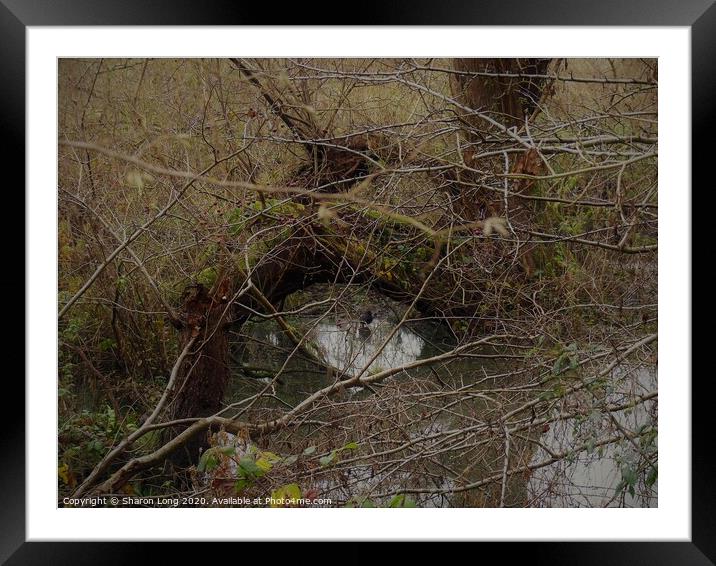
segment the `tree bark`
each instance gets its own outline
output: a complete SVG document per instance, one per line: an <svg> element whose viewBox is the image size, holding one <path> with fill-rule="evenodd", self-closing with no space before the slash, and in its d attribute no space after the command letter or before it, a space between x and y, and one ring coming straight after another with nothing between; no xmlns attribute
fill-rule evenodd
<svg viewBox="0 0 716 566"><path fill-rule="evenodd" d="M496 119L508 127L524 125L525 116L530 116L536 111L548 80L539 76L545 74L552 59L463 58L454 59L454 70L466 73L475 73L475 75L461 74L452 76L451 87L455 97L474 110L497 114ZM467 116L465 121L478 130L484 129L486 124L475 117Z"/></svg>
<svg viewBox="0 0 716 566"><path fill-rule="evenodd" d="M179 347L181 351L194 338L195 346L182 364L178 378L174 388L170 410L170 420L210 416L220 410L230 375L229 364L229 347L227 329L230 311L229 305L231 281L229 277L220 277L210 291L202 283L191 286L184 293L182 312L183 323L179 333ZM177 465L195 461L199 454L199 449L204 443L203 437L198 435L185 445L185 451L174 460ZM167 431L170 436L175 436L179 431L175 428Z"/></svg>

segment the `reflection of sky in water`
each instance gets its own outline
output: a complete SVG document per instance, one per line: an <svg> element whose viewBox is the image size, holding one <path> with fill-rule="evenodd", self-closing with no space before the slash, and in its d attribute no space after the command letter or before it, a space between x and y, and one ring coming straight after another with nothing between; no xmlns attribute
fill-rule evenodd
<svg viewBox="0 0 716 566"><path fill-rule="evenodd" d="M357 324L350 324L342 328L331 322L319 323L310 337L317 343L326 362L350 374L356 374L366 366L395 326L384 321L376 321L367 328L362 328ZM402 326L370 366L368 372L398 367L416 360L420 356L424 343L423 339Z"/></svg>
<svg viewBox="0 0 716 566"><path fill-rule="evenodd" d="M627 463L636 460L635 448L626 440L604 446L601 452L596 447L592 453L582 452L572 461L564 459L532 472L528 487L530 498L538 501L541 506L556 507L586 506L591 507L615 506L620 505L619 499L614 497L616 488L621 479L621 462ZM594 413L581 423L571 420L552 423L549 430L542 436L541 441L551 451L559 453L568 451L590 439L599 441L615 434L613 423L602 414ZM614 373L614 380L620 382L617 390L608 394L605 401L610 404L623 405L635 396L642 395L657 389L656 372L641 368L629 373L619 371ZM655 397L631 409L613 413L620 426L635 433L645 424L656 423L655 412L658 401ZM653 485L654 497L648 500L640 496L638 488L634 498L627 493L623 504L629 507L652 507L656 505L657 483ZM532 460L533 465L550 457L541 447L535 453Z"/></svg>
<svg viewBox="0 0 716 566"><path fill-rule="evenodd" d="M519 497L527 496L527 505L546 507L599 507L603 506L652 507L657 506L657 483L649 495L637 487L635 498L627 493L623 501L615 497L615 489L621 479L621 464L637 461L636 451L628 441L588 450L532 471L526 485L520 480ZM613 373L608 381L614 388L598 401L587 392L570 396L562 410L571 412L585 407L584 418L553 422L539 439L546 449L536 447L531 458L532 465L549 460L551 453L564 453L591 441L598 442L619 433L600 408L604 404L623 405L638 396L658 390L656 370L624 365ZM310 331L309 338L319 349L326 363L353 375L364 368L395 327L395 323L376 318L365 330L358 322L336 324L335 320L325 318ZM433 327L426 329L425 340L416 334L422 327L400 328L365 373L401 366L433 353L431 343L437 335ZM258 365L283 363L283 356L295 347L273 324L255 325L251 333L260 340L253 357ZM350 471L351 480L355 482L356 493L369 493L375 489L381 490L387 485L412 485L410 472L393 471L384 475L356 464ZM629 410L614 412L614 416L622 427L635 434L643 424L656 423L657 399L653 398ZM279 391L284 398L295 404L305 397L304 390L312 391L324 386L324 382L308 383L308 373L297 373L299 381L288 379ZM410 431L411 438L416 439L442 432L454 425L449 411L422 428ZM466 360L453 367L461 381L469 381L477 368L483 368L486 362ZM329 496L339 497L351 495L326 477L325 483L319 483ZM450 505L450 496L420 499L420 506ZM434 486L438 489L449 489L454 486L448 479ZM281 347L279 353L270 346ZM351 388L348 393L363 390Z"/></svg>

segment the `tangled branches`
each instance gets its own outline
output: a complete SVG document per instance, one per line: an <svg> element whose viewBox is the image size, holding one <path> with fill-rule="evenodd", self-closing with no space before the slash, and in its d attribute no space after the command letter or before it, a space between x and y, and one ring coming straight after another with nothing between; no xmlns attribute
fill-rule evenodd
<svg viewBox="0 0 716 566"><path fill-rule="evenodd" d="M656 327L657 177L656 63L649 60L233 60L149 61L119 65L102 61L62 61L60 92L60 461L61 493L193 494L217 500L239 494L255 501L270 494L330 501L330 505L511 506L649 506L656 503L657 451Z"/></svg>

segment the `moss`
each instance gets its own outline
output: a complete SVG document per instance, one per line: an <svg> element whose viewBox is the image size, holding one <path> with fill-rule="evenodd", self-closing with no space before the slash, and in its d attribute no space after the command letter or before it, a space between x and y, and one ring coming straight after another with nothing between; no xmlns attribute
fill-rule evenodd
<svg viewBox="0 0 716 566"><path fill-rule="evenodd" d="M226 218L231 235L238 236L252 223L258 221L271 223L281 221L281 216L295 218L302 215L305 210L305 205L296 202L270 198L265 200L266 207L260 200L255 200L246 207L238 207L229 211Z"/></svg>
<svg viewBox="0 0 716 566"><path fill-rule="evenodd" d="M265 199L266 206L259 200L253 202L249 207L253 212L270 212L276 214L281 214L293 216L297 215L305 210L305 205L293 201L289 201L270 198Z"/></svg>
<svg viewBox="0 0 716 566"><path fill-rule="evenodd" d="M215 261L216 255L218 251L218 246L215 242L211 242L200 252L197 258L198 262L203 263L211 263Z"/></svg>
<svg viewBox="0 0 716 566"><path fill-rule="evenodd" d="M372 209L366 209L362 211L363 216L364 216L371 219L378 220L382 222L385 221L384 215L379 212L379 211Z"/></svg>
<svg viewBox="0 0 716 566"><path fill-rule="evenodd" d="M282 243L291 237L293 230L289 225L278 230L275 236L268 238L262 242L261 246L263 250L268 251L275 248Z"/></svg>
<svg viewBox="0 0 716 566"><path fill-rule="evenodd" d="M197 274L195 278L196 282L201 284L207 287L211 287L215 283L217 276L217 269L213 267L209 267L204 269Z"/></svg>

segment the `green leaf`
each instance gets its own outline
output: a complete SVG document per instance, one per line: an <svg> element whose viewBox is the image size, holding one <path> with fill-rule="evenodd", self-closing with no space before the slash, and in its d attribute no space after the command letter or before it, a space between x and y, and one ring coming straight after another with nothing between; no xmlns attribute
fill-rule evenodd
<svg viewBox="0 0 716 566"><path fill-rule="evenodd" d="M561 371L563 366L563 362L565 359L565 355L563 354L558 357L553 366L552 371L553 375L558 375Z"/></svg>
<svg viewBox="0 0 716 566"><path fill-rule="evenodd" d="M65 484L65 485L69 485L70 481L69 466L65 463L61 464L63 465L58 466L58 476L62 479Z"/></svg>
<svg viewBox="0 0 716 566"><path fill-rule="evenodd" d="M210 472L218 466L218 460L216 452L214 448L210 448L203 453L198 464L197 469L200 472Z"/></svg>
<svg viewBox="0 0 716 566"><path fill-rule="evenodd" d="M542 401L546 401L554 398L555 396L554 392L550 390L547 390L543 392L538 396L538 399Z"/></svg>
<svg viewBox="0 0 716 566"><path fill-rule="evenodd" d="M116 284L117 290L120 292L124 291L127 288L128 284L128 280L126 277L122 276L117 279Z"/></svg>
<svg viewBox="0 0 716 566"><path fill-rule="evenodd" d="M243 456L239 461L239 467L241 471L246 477L250 478L254 478L263 476L265 472L262 468L258 466L256 462L249 456Z"/></svg>
<svg viewBox="0 0 716 566"><path fill-rule="evenodd" d="M295 483L291 483L282 486L271 492L271 507L280 507L284 506L288 503L289 505L294 504L296 500L301 499L302 495L300 487Z"/></svg>
<svg viewBox="0 0 716 566"><path fill-rule="evenodd" d="M585 447L588 454L592 454L594 451L595 447L596 439L592 437L587 442Z"/></svg>
<svg viewBox="0 0 716 566"><path fill-rule="evenodd" d="M259 453L259 457L264 458L272 463L276 463L282 460L282 457L272 452L268 451L260 451Z"/></svg>
<svg viewBox="0 0 716 566"><path fill-rule="evenodd" d="M106 338L99 343L99 347L101 351L105 352L115 347L116 345L116 341L110 338Z"/></svg>
<svg viewBox="0 0 716 566"><path fill-rule="evenodd" d="M416 506L415 502L409 497L404 494L398 494L392 498L388 506L390 508L415 508Z"/></svg>
<svg viewBox="0 0 716 566"><path fill-rule="evenodd" d="M213 267L209 267L204 269L196 275L196 282L201 284L207 287L211 287L216 280L217 276L217 270Z"/></svg>
<svg viewBox="0 0 716 566"><path fill-rule="evenodd" d="M304 455L310 455L314 453L315 453L316 449L317 449L316 446L308 446L303 452Z"/></svg>
<svg viewBox="0 0 716 566"><path fill-rule="evenodd" d="M256 465L265 473L271 470L274 464L282 460L281 457L271 452L266 451L262 451L258 453L258 457L256 461Z"/></svg>
<svg viewBox="0 0 716 566"><path fill-rule="evenodd" d="M354 442L349 442L349 443L345 445L342 449L343 450L355 450L359 448L359 447L358 443Z"/></svg>
<svg viewBox="0 0 716 566"><path fill-rule="evenodd" d="M629 467L622 470L622 476L624 481L627 485L632 486L636 484L637 478L636 472L633 468Z"/></svg>
<svg viewBox="0 0 716 566"><path fill-rule="evenodd" d="M653 486L656 481L658 477L658 471L656 466L655 466L650 469L650 470L647 476L646 481L646 485L650 487Z"/></svg>
<svg viewBox="0 0 716 566"><path fill-rule="evenodd" d="M283 459L283 465L288 466L292 465L293 464L298 460L298 456L296 455L292 455Z"/></svg>
<svg viewBox="0 0 716 566"><path fill-rule="evenodd" d="M329 455L321 457L319 460L319 462L322 467L326 467L332 465L337 459L337 453L334 449L334 451L329 454Z"/></svg>

